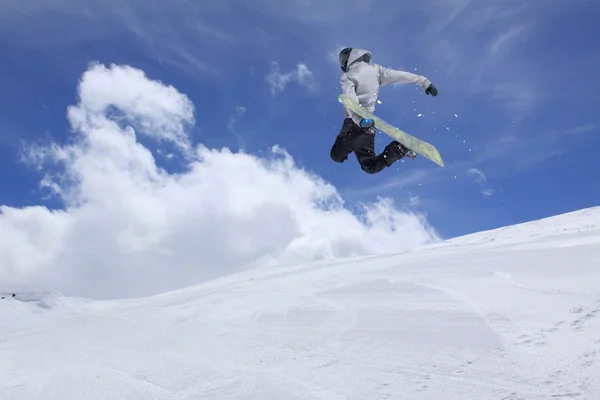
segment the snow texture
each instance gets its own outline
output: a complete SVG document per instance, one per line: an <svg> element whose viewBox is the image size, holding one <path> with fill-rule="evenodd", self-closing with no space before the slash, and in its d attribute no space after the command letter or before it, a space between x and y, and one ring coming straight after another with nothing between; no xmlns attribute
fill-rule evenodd
<svg viewBox="0 0 600 400"><path fill-rule="evenodd" d="M300 400L397 399L442 400L489 399L505 400L600 399L600 207L491 231L483 232L392 255L352 258L284 267L258 268L158 296L116 301L88 301L52 293L18 294L0 301L0 399L159 400Z"/></svg>

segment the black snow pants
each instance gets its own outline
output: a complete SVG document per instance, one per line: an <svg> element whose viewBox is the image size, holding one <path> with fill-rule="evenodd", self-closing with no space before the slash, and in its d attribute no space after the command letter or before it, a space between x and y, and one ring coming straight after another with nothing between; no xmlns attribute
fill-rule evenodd
<svg viewBox="0 0 600 400"><path fill-rule="evenodd" d="M342 127L330 151L330 156L333 161L343 163L348 157L350 153L354 152L362 170L370 174L374 174L379 172L385 168L390 166L404 156L399 143L395 141L390 142L381 154L376 155L374 150L375 130L367 130L360 127L350 118L346 118L343 123Z"/></svg>

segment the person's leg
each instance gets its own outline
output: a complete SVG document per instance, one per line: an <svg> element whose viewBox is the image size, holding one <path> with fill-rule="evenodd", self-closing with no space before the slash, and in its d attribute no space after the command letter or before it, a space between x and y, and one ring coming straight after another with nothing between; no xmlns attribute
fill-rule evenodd
<svg viewBox="0 0 600 400"><path fill-rule="evenodd" d="M387 145L383 152L378 155L375 154L374 147L374 139L375 137L374 130L370 131L361 130L362 134L358 136L355 146L355 154L360 164L363 171L370 174L375 174L390 166L405 156L405 147L398 142L394 141Z"/></svg>
<svg viewBox="0 0 600 400"><path fill-rule="evenodd" d="M348 157L350 153L354 152L362 170L370 174L377 173L404 157L407 149L398 142L394 141L389 144L380 155L376 155L374 149L375 129L363 129L354 123L351 118L346 118L340 131L330 151L330 156L333 161L343 163Z"/></svg>
<svg viewBox="0 0 600 400"><path fill-rule="evenodd" d="M376 155L374 149L374 141L375 135L374 130L361 130L360 134L357 137L355 144L355 155L360 165L362 170L370 174L373 174L379 172L386 167L386 165L381 155Z"/></svg>
<svg viewBox="0 0 600 400"><path fill-rule="evenodd" d="M343 123L342 127L330 151L330 156L333 161L343 163L354 150L354 144L356 137L356 132L355 125L351 118L346 118Z"/></svg>

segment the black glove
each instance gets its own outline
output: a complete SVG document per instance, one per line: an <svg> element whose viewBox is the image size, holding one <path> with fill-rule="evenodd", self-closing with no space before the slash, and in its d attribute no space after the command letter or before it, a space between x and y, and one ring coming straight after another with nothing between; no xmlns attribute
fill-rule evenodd
<svg viewBox="0 0 600 400"><path fill-rule="evenodd" d="M432 84L430 84L428 88L425 91L426 94L428 95L437 96L438 92L437 88Z"/></svg>

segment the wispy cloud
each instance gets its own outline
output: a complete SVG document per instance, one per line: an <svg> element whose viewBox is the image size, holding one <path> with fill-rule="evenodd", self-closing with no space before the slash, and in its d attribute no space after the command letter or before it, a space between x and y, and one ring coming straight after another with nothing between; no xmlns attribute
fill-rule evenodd
<svg viewBox="0 0 600 400"><path fill-rule="evenodd" d="M487 164L504 164L506 159L510 159L512 174L516 171L525 171L539 166L542 162L570 151L575 147L584 145L595 137L594 133L600 130L600 123L588 123L580 125L576 125L563 130L557 129L546 129L530 132L526 135L518 135L508 132L484 144L469 162L476 165ZM493 172L497 176L508 172L505 168L495 168Z"/></svg>
<svg viewBox="0 0 600 400"><path fill-rule="evenodd" d="M332 64L339 65L339 53L345 48L349 46L343 46L338 44L338 45L334 46L336 47L329 52L328 51L327 58L328 62Z"/></svg>
<svg viewBox="0 0 600 400"><path fill-rule="evenodd" d="M491 88L491 98L504 105L505 109L512 113L513 119L516 122L520 122L530 113L533 106L534 106L538 96L537 91L532 88L531 84L523 81L520 82L516 81L510 82L507 81L495 83Z"/></svg>
<svg viewBox="0 0 600 400"><path fill-rule="evenodd" d="M243 117L247 113L247 108L243 106L240 105L236 106L236 111L234 115L230 119L227 125L229 130L237 139L239 148L243 150L246 146L246 139L245 135L238 132L237 124Z"/></svg>
<svg viewBox="0 0 600 400"><path fill-rule="evenodd" d="M348 192L349 196L356 197L379 195L400 191L405 192L414 188L427 187L432 185L442 179L446 179L451 170L455 169L454 165L443 168L436 167L430 168L417 168L419 169L410 168L411 161L401 161L390 168L384 170L381 174L386 174L388 178L381 183L377 184L371 183L367 185L361 184L354 187L349 187Z"/></svg>
<svg viewBox="0 0 600 400"><path fill-rule="evenodd" d="M236 44L236 38L232 35L214 26L199 22L192 26L196 29L199 34L206 34L215 38L219 39L224 42L227 42L231 44Z"/></svg>
<svg viewBox="0 0 600 400"><path fill-rule="evenodd" d="M466 94L472 96L491 96L511 114L526 112L535 107L541 89L536 83L536 66L513 61L523 49L529 38L528 34L533 28L536 19L532 17L534 7L529 4L516 4L508 8L504 0L493 0L484 2L469 0L458 0L448 1L438 0L420 7L432 15L430 24L421 32L417 33L420 41L427 44L436 60L443 66L438 72L452 79L446 82Z"/></svg>
<svg viewBox="0 0 600 400"><path fill-rule="evenodd" d="M362 187L353 191L353 193L363 195L377 194L392 189L405 189L423 184L425 182L429 182L435 176L435 170L427 169L412 169L408 171L399 171L397 176L392 177L384 183L377 185L370 185L367 187ZM390 168L402 170L406 165L400 161L401 164Z"/></svg>
<svg viewBox="0 0 600 400"><path fill-rule="evenodd" d="M271 62L271 72L264 78L270 87L272 95L275 96L278 92L282 92L290 82L296 82L307 89L312 90L314 87L313 73L311 71L305 64L301 63L298 64L295 70L285 73L281 73L279 65L277 62Z"/></svg>
<svg viewBox="0 0 600 400"><path fill-rule="evenodd" d="M524 35L526 30L526 26L522 25L516 25L514 26L509 26L506 30L499 33L494 38L489 45L488 50L488 56L493 57L501 56L503 52L510 52L510 46L519 40L523 40L525 39Z"/></svg>
<svg viewBox="0 0 600 400"><path fill-rule="evenodd" d="M289 0L285 1L277 0L257 0L252 3L263 13L269 14L280 20L285 19L297 21L305 25L310 24L314 26L318 26L325 27L329 30L341 26L347 26L347 21L359 14L364 14L364 19L373 22L377 19L381 20L391 16L385 15L375 14L371 12L376 1L374 0Z"/></svg>
<svg viewBox="0 0 600 400"><path fill-rule="evenodd" d="M564 132L568 135L578 135L590 133L595 131L600 130L600 123L590 123L586 124L572 127Z"/></svg>
<svg viewBox="0 0 600 400"><path fill-rule="evenodd" d="M243 116L246 113L247 109L246 107L238 105L237 107L236 105L236 110L235 114L231 117L227 125L229 130L234 133L236 132L236 126L235 126L237 123Z"/></svg>
<svg viewBox="0 0 600 400"><path fill-rule="evenodd" d="M423 168L404 170L409 167L408 161L393 167L399 174L392 174L383 183L350 189L349 193L353 196L367 196L386 193L399 190L407 190L421 187L426 188L442 181L460 177L464 170L473 179L473 183L479 185L481 193L487 196L492 196L497 192L489 182L488 176L498 177L508 173L522 172L536 168L543 162L552 157L558 156L572 150L574 146L581 146L594 137L593 133L600 130L600 123L588 123L561 130L549 130L545 129L537 132L531 132L526 136L517 136L509 132L499 136L481 146L477 151L472 153L474 157L448 163L445 168ZM499 167L506 165L506 159L510 159L511 169ZM486 168L487 173L483 172L482 168Z"/></svg>
<svg viewBox="0 0 600 400"><path fill-rule="evenodd" d="M480 193L486 196L492 196L495 192L488 182L486 175L479 169L475 168L470 168L467 172L468 175L474 178L474 183L480 187Z"/></svg>
<svg viewBox="0 0 600 400"><path fill-rule="evenodd" d="M219 73L219 68L215 68L214 63L219 54L226 54L220 49L235 45L238 41L239 28L222 29L212 16L224 12L215 5L199 5L186 0L175 0L167 3L155 0L139 2L134 0L109 1L87 1L84 7L78 0L63 0L50 2L41 8L33 0L0 2L0 13L3 27L10 32L14 27L27 21L36 21L36 30L24 33L17 38L20 46L36 48L70 45L75 42L82 43L112 41L115 35L119 35L119 46L130 46L131 40L135 40L135 54L143 53L154 57L158 62L172 65L192 75L202 72Z"/></svg>

